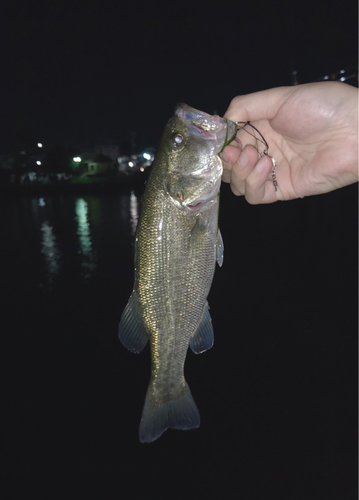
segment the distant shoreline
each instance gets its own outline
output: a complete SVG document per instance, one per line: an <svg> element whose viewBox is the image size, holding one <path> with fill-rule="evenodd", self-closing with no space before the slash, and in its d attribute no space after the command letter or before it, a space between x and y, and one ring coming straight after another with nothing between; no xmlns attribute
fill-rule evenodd
<svg viewBox="0 0 359 500"><path fill-rule="evenodd" d="M6 184L0 184L0 196L39 196L55 194L94 194L110 192L126 192L132 189L142 189L144 186L149 175L139 174L135 174L120 179L116 178L98 178L90 182L77 182L61 181L42 184L35 182L24 184L14 184L10 183Z"/></svg>

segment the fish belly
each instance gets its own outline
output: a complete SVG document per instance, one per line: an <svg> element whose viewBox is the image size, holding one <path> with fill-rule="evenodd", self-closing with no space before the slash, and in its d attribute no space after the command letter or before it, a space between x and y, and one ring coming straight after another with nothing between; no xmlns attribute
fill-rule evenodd
<svg viewBox="0 0 359 500"><path fill-rule="evenodd" d="M144 325L149 335L151 350L151 377L140 426L140 441L153 441L168 428L190 429L199 426L199 414L184 377L184 365L189 343L197 330L205 311L207 297L214 274L216 255L217 221L217 207L213 206L208 210L194 217L190 217L176 207L171 201L163 195L144 203L139 226L136 256L136 281L135 287Z"/></svg>

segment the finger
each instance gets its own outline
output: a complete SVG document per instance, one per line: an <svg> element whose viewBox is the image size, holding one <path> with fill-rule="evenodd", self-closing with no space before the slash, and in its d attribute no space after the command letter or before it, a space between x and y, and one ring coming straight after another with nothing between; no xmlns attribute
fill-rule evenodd
<svg viewBox="0 0 359 500"><path fill-rule="evenodd" d="M230 183L231 181L231 172L226 170L224 170L222 176L221 180L226 183Z"/></svg>
<svg viewBox="0 0 359 500"><path fill-rule="evenodd" d="M252 171L258 160L258 152L253 146L247 145L243 150L239 156L238 160L232 165L231 174L231 189L235 195L244 195L246 191L246 179Z"/></svg>
<svg viewBox="0 0 359 500"><path fill-rule="evenodd" d="M270 176L272 168L272 161L268 156L264 155L256 164L251 172L246 179L245 192L245 197L249 204L259 204L272 203L278 200L278 192L276 191Z"/></svg>
<svg viewBox="0 0 359 500"><path fill-rule="evenodd" d="M267 119L273 119L276 115L280 107L294 90L296 87L279 87L271 89L235 97L231 102L224 116L226 118L233 121L253 121Z"/></svg>
<svg viewBox="0 0 359 500"><path fill-rule="evenodd" d="M241 153L241 150L238 145L234 146L235 145L229 145L224 148L224 149L220 156L221 156L224 169L227 170L231 170L232 168L233 163L234 163L239 160L238 159Z"/></svg>

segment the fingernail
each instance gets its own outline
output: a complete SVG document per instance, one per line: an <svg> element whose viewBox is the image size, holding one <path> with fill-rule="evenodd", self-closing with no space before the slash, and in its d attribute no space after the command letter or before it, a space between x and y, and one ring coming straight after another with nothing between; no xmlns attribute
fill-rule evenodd
<svg viewBox="0 0 359 500"><path fill-rule="evenodd" d="M239 164L241 167L245 167L248 165L249 161L249 157L247 149L245 148L242 152L239 158Z"/></svg>
<svg viewBox="0 0 359 500"><path fill-rule="evenodd" d="M254 170L259 173L269 168L269 159L267 156L263 156L256 164L254 167Z"/></svg>

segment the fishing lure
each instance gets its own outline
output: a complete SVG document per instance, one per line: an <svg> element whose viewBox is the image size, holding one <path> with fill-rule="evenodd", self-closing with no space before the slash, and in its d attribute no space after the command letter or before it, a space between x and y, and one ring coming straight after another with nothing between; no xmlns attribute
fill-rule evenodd
<svg viewBox="0 0 359 500"><path fill-rule="evenodd" d="M268 144L264 137L258 129L249 122L251 121L244 122L238 121L240 122L235 122L237 126L237 131L243 130L265 146L265 148L261 153L257 146L256 148L261 158L264 155L268 156L271 160L272 164L271 177L276 192L278 187L276 176L276 163L273 157L268 154L269 145ZM251 126L258 134L259 134L260 138L256 136L244 127Z"/></svg>

